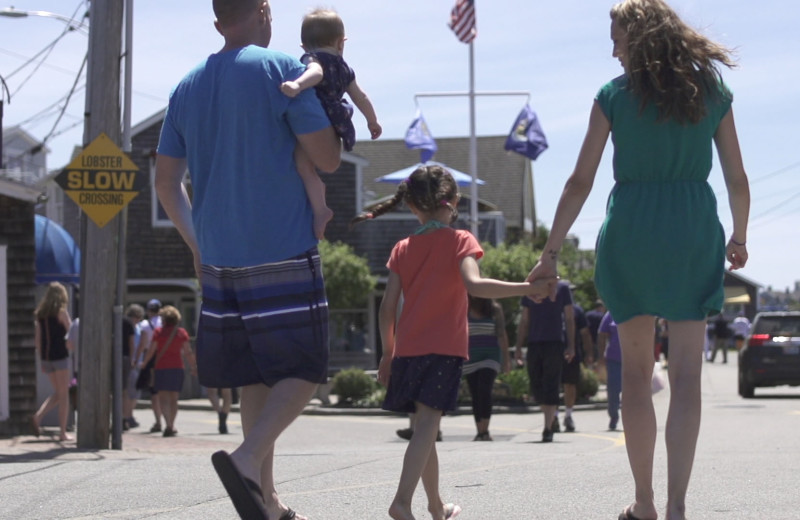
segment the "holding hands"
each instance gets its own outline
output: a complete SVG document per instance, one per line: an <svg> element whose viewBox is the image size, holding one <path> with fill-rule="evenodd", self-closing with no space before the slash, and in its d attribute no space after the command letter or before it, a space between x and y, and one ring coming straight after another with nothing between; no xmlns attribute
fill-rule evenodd
<svg viewBox="0 0 800 520"><path fill-rule="evenodd" d="M544 285L546 289L546 294L538 299L531 296L532 299L538 303L546 297L549 296L552 301L555 301L558 283L559 278L557 274L557 254L554 252L549 253L545 252L539 259L537 263L533 268L526 279L532 286L538 283Z"/></svg>

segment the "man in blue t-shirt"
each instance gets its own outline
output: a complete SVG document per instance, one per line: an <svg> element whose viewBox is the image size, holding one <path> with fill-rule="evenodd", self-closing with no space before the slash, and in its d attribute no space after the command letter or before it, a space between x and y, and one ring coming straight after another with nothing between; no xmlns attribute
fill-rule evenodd
<svg viewBox="0 0 800 520"><path fill-rule="evenodd" d="M558 283L555 300L547 299L537 303L526 297L521 299L522 312L517 331L516 358L521 359L523 342L527 344L527 368L530 380L531 392L542 410L544 418L544 428L542 434L542 442L553 442L553 424L560 401L560 389L563 360L571 361L575 354L575 333L573 304L569 285L563 281Z"/></svg>
<svg viewBox="0 0 800 520"><path fill-rule="evenodd" d="M242 387L241 417L245 441L230 454L220 450L212 455L212 463L242 519L295 518L295 513L283 505L275 493L273 471L274 444L281 432L300 414L320 383L327 379L328 317L321 266L312 224L312 211L294 161L294 147L299 146L318 170L331 173L339 167L342 146L312 88L291 99L280 92L280 83L297 78L306 68L294 57L267 49L271 36L271 12L267 0L214 0L215 27L225 40L223 48L189 72L171 93L157 152L155 185L160 201L193 254L195 270L202 283L203 299L196 346L200 385L218 388ZM192 187L191 202L181 183L188 166Z"/></svg>

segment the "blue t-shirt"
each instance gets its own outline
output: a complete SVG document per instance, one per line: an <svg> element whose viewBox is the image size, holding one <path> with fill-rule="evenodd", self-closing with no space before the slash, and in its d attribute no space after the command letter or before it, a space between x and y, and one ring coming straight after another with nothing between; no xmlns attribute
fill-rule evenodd
<svg viewBox="0 0 800 520"><path fill-rule="evenodd" d="M280 92L280 83L297 78L306 68L296 58L260 47L252 46L212 55L183 78L171 93L158 147L158 154L187 159L192 185L192 216L203 263L217 266L242 267L280 261L297 255L315 246L317 242L312 230L312 212L293 158L297 134L311 133L329 127L330 123L313 90L309 89L292 99Z"/></svg>
<svg viewBox="0 0 800 520"><path fill-rule="evenodd" d="M546 297L542 302L538 303L524 296L521 301L522 305L529 308L529 321L528 342L559 342L566 343L566 333L564 319L564 307L572 305L572 298L569 285L563 282L559 282L555 302Z"/></svg>

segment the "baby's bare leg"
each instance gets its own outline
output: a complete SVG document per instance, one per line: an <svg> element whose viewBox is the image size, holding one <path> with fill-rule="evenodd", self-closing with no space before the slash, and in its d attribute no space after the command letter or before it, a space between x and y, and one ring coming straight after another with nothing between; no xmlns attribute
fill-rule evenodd
<svg viewBox="0 0 800 520"><path fill-rule="evenodd" d="M326 225L333 218L333 211L327 206L325 198L325 185L319 176L312 162L305 152L299 146L295 148L295 160L298 172L304 185L314 215L313 222L313 229L315 236L319 239L324 238L324 233Z"/></svg>

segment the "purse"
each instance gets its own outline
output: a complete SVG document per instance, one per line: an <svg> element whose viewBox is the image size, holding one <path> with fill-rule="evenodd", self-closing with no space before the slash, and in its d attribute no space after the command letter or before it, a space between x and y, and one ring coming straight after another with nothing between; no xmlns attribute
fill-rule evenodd
<svg viewBox="0 0 800 520"><path fill-rule="evenodd" d="M150 361L140 373L137 379L136 386L137 389L150 388L154 387L155 377L155 367L159 361L169 348L178 330L178 326L175 325L164 347L155 358Z"/></svg>

